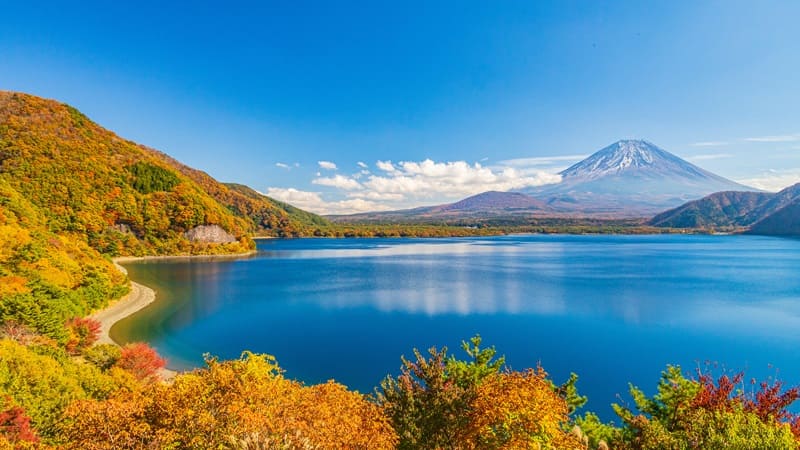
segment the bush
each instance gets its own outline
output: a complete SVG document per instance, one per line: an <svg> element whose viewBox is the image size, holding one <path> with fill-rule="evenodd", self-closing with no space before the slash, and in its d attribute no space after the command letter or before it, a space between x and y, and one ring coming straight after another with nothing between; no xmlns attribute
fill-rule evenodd
<svg viewBox="0 0 800 450"><path fill-rule="evenodd" d="M89 362L103 371L107 371L117 363L121 357L121 350L118 346L111 344L100 344L86 349L83 353L84 358Z"/></svg>
<svg viewBox="0 0 800 450"><path fill-rule="evenodd" d="M159 379L159 371L165 367L166 361L157 354L157 352L145 343L130 343L121 349L120 356L115 365L120 368L131 373L139 380L145 382L153 382Z"/></svg>
<svg viewBox="0 0 800 450"><path fill-rule="evenodd" d="M66 325L69 335L65 348L70 354L78 354L92 345L99 339L101 328L101 324L96 320L89 318L82 318L76 317L67 321Z"/></svg>

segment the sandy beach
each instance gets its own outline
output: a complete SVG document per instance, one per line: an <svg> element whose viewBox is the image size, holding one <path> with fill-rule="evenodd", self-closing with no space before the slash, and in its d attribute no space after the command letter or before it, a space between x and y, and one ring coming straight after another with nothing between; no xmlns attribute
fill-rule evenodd
<svg viewBox="0 0 800 450"><path fill-rule="evenodd" d="M114 302L107 307L89 316L101 323L101 329L98 343L118 344L111 339L109 332L112 326L120 320L144 308L155 300L155 292L150 288L144 285L131 281L131 290L126 296ZM114 263L118 270L127 275L125 268L118 264L118 260L115 258Z"/></svg>

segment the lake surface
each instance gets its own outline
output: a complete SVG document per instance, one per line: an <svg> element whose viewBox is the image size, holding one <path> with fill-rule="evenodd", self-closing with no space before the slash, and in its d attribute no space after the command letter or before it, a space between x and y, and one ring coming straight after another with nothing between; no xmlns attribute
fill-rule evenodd
<svg viewBox="0 0 800 450"><path fill-rule="evenodd" d="M226 359L238 357L244 349L275 355L288 376L312 383L334 379L362 392L371 392L384 376L399 373L400 355L410 356L414 347L446 346L461 356L460 342L478 333L505 356L510 367L520 369L541 364L558 383L566 379L572 370L580 375L579 392L589 396L588 407L607 419L614 418L609 405L621 396L628 402L627 383L632 382L651 394L666 364L680 364L689 371L710 360L730 370L746 369L748 377L776 376L792 384L800 383L800 240L746 236L594 236L528 235L490 238L422 239L303 239L258 241L258 255L240 260L154 260L125 264L131 278L157 290L157 303L114 326L111 335L124 341L148 341L168 358L170 367L182 369L203 366L203 352Z"/></svg>

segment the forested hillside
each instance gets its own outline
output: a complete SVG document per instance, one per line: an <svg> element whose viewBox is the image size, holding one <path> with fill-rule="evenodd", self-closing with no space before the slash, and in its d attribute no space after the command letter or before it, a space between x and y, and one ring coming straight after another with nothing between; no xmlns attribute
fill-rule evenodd
<svg viewBox="0 0 800 450"><path fill-rule="evenodd" d="M113 267L110 261L102 257L81 239L69 234L55 234L46 227L47 218L35 207L12 188L6 180L0 177L0 323L4 326L24 326L65 345L69 335L65 324L68 319L85 315L127 292L127 279Z"/></svg>
<svg viewBox="0 0 800 450"><path fill-rule="evenodd" d="M82 240L100 252L112 255L139 255L177 253L211 253L244 251L252 248L253 244L248 235L252 228L250 221L237 216L209 194L198 184L175 168L172 160L160 153L123 139L94 123L74 108L64 104L21 93L0 92L0 177L41 212L47 228L52 232ZM191 241L183 234L200 225L218 225L237 240L224 246Z"/></svg>

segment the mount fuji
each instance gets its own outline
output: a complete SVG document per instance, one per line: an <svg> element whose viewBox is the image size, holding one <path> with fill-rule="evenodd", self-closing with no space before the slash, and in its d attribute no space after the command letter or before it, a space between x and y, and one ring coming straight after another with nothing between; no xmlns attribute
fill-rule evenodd
<svg viewBox="0 0 800 450"><path fill-rule="evenodd" d="M644 140L621 140L606 147L561 172L562 182L520 191L544 201L555 211L621 217L648 216L719 191L753 191L755 190L707 171Z"/></svg>

